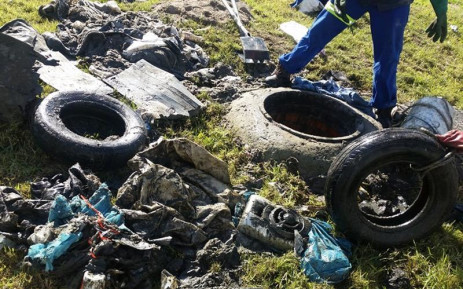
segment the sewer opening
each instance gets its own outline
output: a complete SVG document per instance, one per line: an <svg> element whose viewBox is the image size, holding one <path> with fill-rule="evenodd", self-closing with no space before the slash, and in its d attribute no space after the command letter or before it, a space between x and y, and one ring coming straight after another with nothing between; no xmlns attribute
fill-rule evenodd
<svg viewBox="0 0 463 289"><path fill-rule="evenodd" d="M101 140L116 139L123 136L126 128L124 120L115 112L110 110L106 107L100 106L93 103L70 103L61 109L60 117L66 127L73 132L81 136L91 139Z"/></svg>
<svg viewBox="0 0 463 289"><path fill-rule="evenodd" d="M282 92L273 94L267 97L264 101L264 108L267 113L273 120L290 129L308 135L331 138L336 138L350 136L358 131L357 127L361 117L356 113L351 108L328 96L294 91L295 92Z"/></svg>
<svg viewBox="0 0 463 289"><path fill-rule="evenodd" d="M424 178L417 172L412 169L412 164L405 162L399 162L378 167L365 176L357 190L357 199L358 207L362 214L371 222L379 225L388 226L396 226L411 220L422 210L426 203L428 196L428 178L425 174Z"/></svg>

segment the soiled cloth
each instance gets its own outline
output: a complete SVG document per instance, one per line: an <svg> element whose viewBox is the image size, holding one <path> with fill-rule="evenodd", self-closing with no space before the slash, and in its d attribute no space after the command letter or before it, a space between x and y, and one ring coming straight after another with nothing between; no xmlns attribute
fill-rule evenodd
<svg viewBox="0 0 463 289"><path fill-rule="evenodd" d="M333 79L327 80L323 80L315 82L305 79L301 77L295 77L295 78L291 87L295 89L306 90L328 95L339 99L344 101L351 106L356 108L368 115L375 118L375 114L373 113L373 109L369 102L363 99L357 92L350 88L345 88L338 85Z"/></svg>
<svg viewBox="0 0 463 289"><path fill-rule="evenodd" d="M239 198L224 181L229 182L227 165L200 146L186 139L175 139L169 140L161 139L157 142L152 143L148 149L138 153L128 163L134 172L121 187L118 192L116 204L121 207L127 209L129 227L150 228L151 233L146 233L148 238L172 236L174 241L183 246L197 246L209 238L228 239L234 230L231 220L231 210Z"/></svg>

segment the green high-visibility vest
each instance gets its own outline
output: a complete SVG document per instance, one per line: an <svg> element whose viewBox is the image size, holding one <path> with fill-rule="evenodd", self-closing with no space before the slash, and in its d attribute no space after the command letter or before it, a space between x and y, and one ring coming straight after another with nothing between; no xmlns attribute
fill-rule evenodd
<svg viewBox="0 0 463 289"><path fill-rule="evenodd" d="M334 5L331 1L328 1L326 5L325 4L325 9L334 16L342 22L348 26L352 26L357 21L350 16L346 14L345 14L347 18L348 21L347 21L340 16L342 13L339 9L339 8Z"/></svg>

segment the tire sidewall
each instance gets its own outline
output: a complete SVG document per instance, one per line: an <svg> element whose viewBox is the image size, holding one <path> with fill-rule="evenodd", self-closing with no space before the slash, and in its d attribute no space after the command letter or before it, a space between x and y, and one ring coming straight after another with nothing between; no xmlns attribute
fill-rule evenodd
<svg viewBox="0 0 463 289"><path fill-rule="evenodd" d="M436 141L421 133L413 131L399 129L370 133L344 149L339 155L337 160L330 169L327 178L326 191L327 205L336 224L347 236L360 241L367 240L379 246L391 246L400 245L422 237L440 225L455 203L458 182L454 162L429 171L425 179L427 188L428 196L425 204L415 217L400 225L389 227L377 225L368 220L360 210L357 201L357 191L363 178L380 164L385 164L403 161L415 162L417 166L424 166L445 156L445 151Z"/></svg>
<svg viewBox="0 0 463 289"><path fill-rule="evenodd" d="M143 120L133 111L123 103L111 97L92 93L75 91L68 92L55 92L46 97L37 108L32 125L32 132L38 143L47 153L75 162L76 161L92 166L103 167L124 163L146 144L146 131ZM60 116L64 108L77 103L83 104L89 106L97 106L101 109L116 114L124 122L125 128L124 134L120 137L114 140L98 140L84 137L73 132L66 127Z"/></svg>

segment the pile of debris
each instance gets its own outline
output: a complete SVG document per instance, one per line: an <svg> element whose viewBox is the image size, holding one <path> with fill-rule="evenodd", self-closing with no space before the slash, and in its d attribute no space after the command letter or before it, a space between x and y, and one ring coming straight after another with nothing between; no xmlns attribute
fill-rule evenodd
<svg viewBox="0 0 463 289"><path fill-rule="evenodd" d="M77 164L71 167L67 180L62 174L30 184L32 199L25 199L11 187L0 187L0 244L27 250L23 265L49 272L50 276L64 280L65 288L150 288L161 279L161 289L189 288L241 288L241 252L281 252L294 249L296 256L301 257L301 266L310 280L318 282L338 283L347 277L351 268L349 260L350 244L330 236L331 227L327 223L302 217L295 211L274 205L265 199L245 190L231 187L227 165L196 144L185 139L166 140L162 138L128 161L132 173L117 190L117 197L113 200L109 187L91 172L85 171Z"/></svg>
<svg viewBox="0 0 463 289"><path fill-rule="evenodd" d="M98 288L151 288L154 281L159 281L162 269L164 277L173 274L179 277L179 288L203 288L207 287L228 288L239 287L237 270L240 264L240 258L235 241L238 232L232 222L232 211L241 198L240 192L231 188L226 164L195 144L184 139L161 140L133 157L129 165L133 172L118 191L115 206L111 204L111 194L107 185L101 182L97 176L85 171L77 164L69 169L69 179L59 175L33 183L31 187L32 199L25 199L12 188L0 187L0 233L18 247L29 248L24 263L50 271L51 276L65 279L67 288L77 288L82 282L87 285L96 282L100 284ZM209 272L213 263L221 264L220 272Z"/></svg>
<svg viewBox="0 0 463 289"><path fill-rule="evenodd" d="M85 0L75 1L60 0L38 9L44 17L60 19L56 33L46 32L41 35L23 20L13 20L0 28L0 56L7 64L0 74L0 100L6 104L5 108L0 109L0 120L5 121L15 120L25 116L27 107L41 91L39 78L59 91L72 90L106 94L112 94L116 91L124 95L142 109L141 114L146 119L189 117L198 113L205 106L176 79L183 79L186 72L195 71L208 66L209 58L199 45L193 41L194 37L184 36L173 26L162 23L155 14L140 12L122 12L114 1L102 4ZM126 78L135 72L145 77L141 79ZM79 70L76 66L86 67L89 74Z"/></svg>
<svg viewBox="0 0 463 289"><path fill-rule="evenodd" d="M56 34L48 33L44 34L48 46L52 49L60 52L67 56L81 56L90 64L89 69L92 73L101 77L107 77L118 73L140 59L144 59L155 66L181 77L185 72L199 69L207 66L209 61L208 57L196 43L182 36L174 26L164 24L158 19L157 15L143 12L122 12L115 1L100 3L83 0L76 1L60 0L51 3L39 9L40 14L46 17L60 20Z"/></svg>

